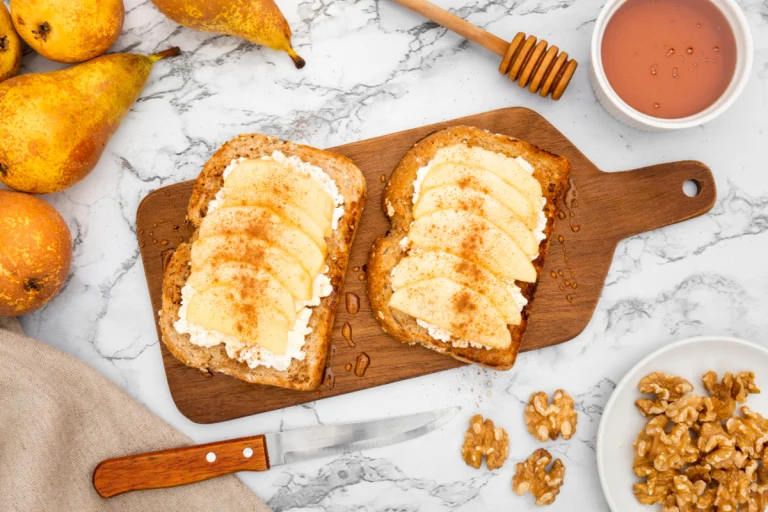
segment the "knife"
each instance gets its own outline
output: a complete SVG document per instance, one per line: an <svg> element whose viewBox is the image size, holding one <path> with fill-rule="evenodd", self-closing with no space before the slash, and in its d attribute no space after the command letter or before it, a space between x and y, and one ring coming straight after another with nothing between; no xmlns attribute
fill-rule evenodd
<svg viewBox="0 0 768 512"><path fill-rule="evenodd" d="M444 409L398 417L346 424L315 427L285 432L279 432L122 457L103 461L94 469L93 480L94 486L99 495L106 498L130 491L177 486L192 483L240 471L263 471L277 465L383 446L415 438L440 428L456 415L460 407Z"/></svg>

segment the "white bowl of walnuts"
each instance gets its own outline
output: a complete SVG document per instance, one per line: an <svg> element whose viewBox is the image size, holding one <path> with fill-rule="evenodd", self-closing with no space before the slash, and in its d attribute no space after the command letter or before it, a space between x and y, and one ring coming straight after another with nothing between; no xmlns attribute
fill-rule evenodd
<svg viewBox="0 0 768 512"><path fill-rule="evenodd" d="M681 341L665 347L642 360L619 383L605 408L597 435L597 459L600 478L607 502L614 512L637 512L661 510L665 512L726 511L764 511L768 502L768 350L756 344L732 338L700 337ZM761 383L767 392L759 392Z"/></svg>

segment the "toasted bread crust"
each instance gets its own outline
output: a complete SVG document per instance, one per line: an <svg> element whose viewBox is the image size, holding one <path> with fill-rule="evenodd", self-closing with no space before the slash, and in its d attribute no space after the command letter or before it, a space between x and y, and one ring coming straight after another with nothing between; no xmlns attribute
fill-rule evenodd
<svg viewBox="0 0 768 512"><path fill-rule="evenodd" d="M239 136L225 144L205 165L195 184L188 207L187 219L195 229L191 242L196 239L198 230L208 208L208 204L223 185L222 171L235 159L268 156L277 150L322 168L335 182L344 199L344 214L328 242L327 273L334 290L314 308L309 322L312 332L308 335L303 349L307 357L302 361L293 360L288 369L281 371L263 367L249 368L247 364L229 358L223 345L208 348L191 344L188 334L179 334L173 325L178 319L178 313L181 303L181 290L189 275L190 269L191 245L186 243L179 245L164 271L162 306L159 317L163 342L174 356L188 366L221 372L244 381L299 390L315 390L322 382L326 358L330 342L332 327L353 240L363 210L366 193L365 179L353 162L344 156L311 147L299 145L258 134Z"/></svg>
<svg viewBox="0 0 768 512"><path fill-rule="evenodd" d="M518 139L467 126L457 126L436 132L419 141L402 159L392 174L382 197L382 208L390 219L391 227L386 236L378 238L372 246L367 265L367 292L375 316L384 331L399 341L410 344L419 343L438 352L449 355L459 360L501 370L510 369L515 362L533 305L536 283L518 283L522 293L529 302L522 312L522 322L516 326L508 326L513 340L506 350L465 347L461 348L434 339L417 323L415 318L389 307L389 302L392 295L391 271L406 254L400 243L407 234L413 219L412 205L413 185L418 169L428 163L440 148L463 143L470 147L475 146L511 157L522 156L535 167L533 175L541 184L543 194L547 201L544 209L547 219L547 225L544 231L546 238L539 246L539 257L532 262L540 279L548 250L558 203L566 188L571 166L569 161Z"/></svg>

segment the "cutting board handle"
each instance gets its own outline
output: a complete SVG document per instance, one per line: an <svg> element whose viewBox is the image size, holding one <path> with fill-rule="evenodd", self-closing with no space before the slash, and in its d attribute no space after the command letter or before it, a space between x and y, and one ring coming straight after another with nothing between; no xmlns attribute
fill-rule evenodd
<svg viewBox="0 0 768 512"><path fill-rule="evenodd" d="M602 178L601 194L591 196L604 203L600 208L621 221L611 224L616 236L620 239L686 220L704 214L714 206L716 198L716 184L711 170L703 163L696 161L680 161L655 165L629 171L606 173ZM697 195L690 197L683 191L684 183L690 179L698 190Z"/></svg>
<svg viewBox="0 0 768 512"><path fill-rule="evenodd" d="M240 471L261 471L270 469L264 435L256 436L128 456L102 461L96 468L93 475L94 486L99 495L106 498L130 491L170 487L192 483Z"/></svg>

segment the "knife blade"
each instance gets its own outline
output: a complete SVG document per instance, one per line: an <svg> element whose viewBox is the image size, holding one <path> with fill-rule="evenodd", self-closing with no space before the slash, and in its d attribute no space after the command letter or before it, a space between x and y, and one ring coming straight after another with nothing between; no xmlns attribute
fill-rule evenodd
<svg viewBox="0 0 768 512"><path fill-rule="evenodd" d="M177 486L200 481L239 471L264 471L273 466L331 455L384 446L416 438L439 428L452 419L459 411L459 407L395 417L345 424L314 427L284 432L278 432L110 459L101 462L94 471L93 478L94 486L100 496L106 498L130 491Z"/></svg>

